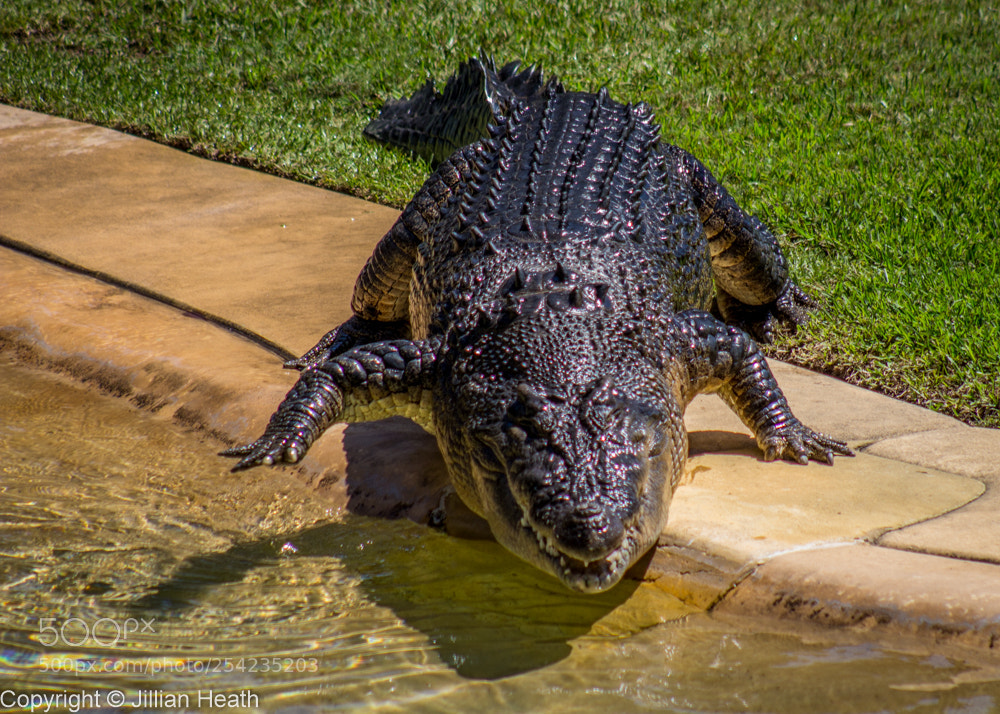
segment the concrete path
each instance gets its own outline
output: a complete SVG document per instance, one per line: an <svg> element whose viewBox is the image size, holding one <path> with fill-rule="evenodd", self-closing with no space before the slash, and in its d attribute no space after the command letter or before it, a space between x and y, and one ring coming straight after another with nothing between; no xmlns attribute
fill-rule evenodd
<svg viewBox="0 0 1000 714"><path fill-rule="evenodd" d="M210 161L108 130L0 106L0 349L28 363L63 372L161 415L206 430L226 443L255 439L296 375L280 368L280 352L299 354L349 314L348 303L356 274L398 212L345 196ZM779 362L773 366L795 412L808 425L851 442L860 454L831 466L764 463L744 426L715 398L699 397L687 412L692 458L658 548L640 578L699 607L918 633L985 649L1000 648L1000 431L982 429ZM332 506L374 516L406 516L422 523L445 497L448 529L459 536L483 536L483 525L446 493L447 478L433 439L404 420L332 428L298 467L282 467L308 482ZM255 342L219 326L219 322L263 338Z"/></svg>

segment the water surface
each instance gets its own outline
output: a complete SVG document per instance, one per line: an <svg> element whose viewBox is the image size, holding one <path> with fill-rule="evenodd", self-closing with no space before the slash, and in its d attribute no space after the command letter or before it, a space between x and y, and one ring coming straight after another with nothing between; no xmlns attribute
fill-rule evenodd
<svg viewBox="0 0 1000 714"><path fill-rule="evenodd" d="M878 712L989 712L1000 706L1000 676L987 659L952 650L936 652L911 643L883 642L858 633L778 630L773 623L728 621L694 611L652 587L628 583L599 596L575 595L490 542L460 540L410 522L366 518L333 510L283 469L262 469L230 475L230 462L214 455L220 444L55 375L36 372L0 358L0 709L19 696L63 695L63 704L135 711L209 708L208 694L254 709L270 711L489 711Z"/></svg>

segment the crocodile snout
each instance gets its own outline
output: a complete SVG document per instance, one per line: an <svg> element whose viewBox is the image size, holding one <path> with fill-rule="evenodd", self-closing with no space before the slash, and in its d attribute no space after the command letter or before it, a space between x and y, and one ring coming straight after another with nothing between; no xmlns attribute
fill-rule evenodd
<svg viewBox="0 0 1000 714"><path fill-rule="evenodd" d="M568 513L558 521L553 529L553 536L558 550L585 563L603 559L621 546L625 533L625 527L621 518L616 514L598 506L590 508L578 508Z"/></svg>

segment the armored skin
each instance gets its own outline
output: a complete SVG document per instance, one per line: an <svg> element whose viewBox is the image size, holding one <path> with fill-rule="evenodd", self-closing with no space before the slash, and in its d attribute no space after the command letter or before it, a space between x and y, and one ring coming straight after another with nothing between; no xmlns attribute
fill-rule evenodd
<svg viewBox="0 0 1000 714"><path fill-rule="evenodd" d="M660 535L687 455L684 409L698 392L718 393L751 429L766 459L832 462L833 454L851 454L846 444L808 429L794 417L754 339L768 341L777 325L801 325L812 302L788 277L786 262L773 235L744 211L692 155L661 140L650 108L612 101L606 92L571 93L533 69L511 64L499 69L481 57L463 64L440 95L430 83L410 99L390 102L365 133L403 146L440 164L377 247L357 280L352 302L354 315L291 365L302 373L258 441L223 453L241 458L235 469L299 459L330 424L406 415L436 436L456 491L469 507L487 521L500 544L579 591L596 592L612 587Z"/></svg>

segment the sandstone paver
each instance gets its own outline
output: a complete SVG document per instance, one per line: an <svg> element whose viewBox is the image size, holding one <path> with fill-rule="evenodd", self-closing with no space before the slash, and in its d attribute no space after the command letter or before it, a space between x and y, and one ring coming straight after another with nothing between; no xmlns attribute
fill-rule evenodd
<svg viewBox="0 0 1000 714"><path fill-rule="evenodd" d="M865 452L909 463L917 462L939 469L976 478L986 485L986 493L980 498L961 509L943 516L887 533L878 542L883 545L969 559L1000 563L1000 430L972 427L962 426L905 435L879 442L868 448Z"/></svg>
<svg viewBox="0 0 1000 714"><path fill-rule="evenodd" d="M251 342L218 327L122 289L60 269L33 258L0 247L0 350L15 354L21 362L66 374L159 415L205 430L225 442L246 442L261 433L271 412L295 381L295 373L280 368L280 361ZM314 446L299 466L288 469L312 487L335 513L346 508L360 514L385 517L407 517L424 522L441 501L447 481L444 465L431 436L402 419L373 425L334 426ZM232 466L232 460L219 457L220 464Z"/></svg>
<svg viewBox="0 0 1000 714"><path fill-rule="evenodd" d="M932 518L964 505L983 494L983 485L975 480L863 454L837 462L835 466L762 461L756 447L749 447L741 453L703 454L690 458L687 478L676 491L665 535L672 541L745 563L759 562L780 553L843 542L875 538L889 529Z"/></svg>
<svg viewBox="0 0 1000 714"><path fill-rule="evenodd" d="M349 316L349 298L356 277L371 250L372 236L380 237L391 225L399 211L233 166L222 166L176 150L113 131L0 105L1 235L57 255L76 264L135 283L244 326L301 355L328 330Z"/></svg>
<svg viewBox="0 0 1000 714"><path fill-rule="evenodd" d="M787 617L836 627L850 626L868 628L880 625L908 633L926 635L987 650L996 648L1000 642L1000 592L996 587L1000 574L1000 566L895 550L871 545L847 545L780 555L766 562L727 596L717 608L721 612Z"/></svg>

